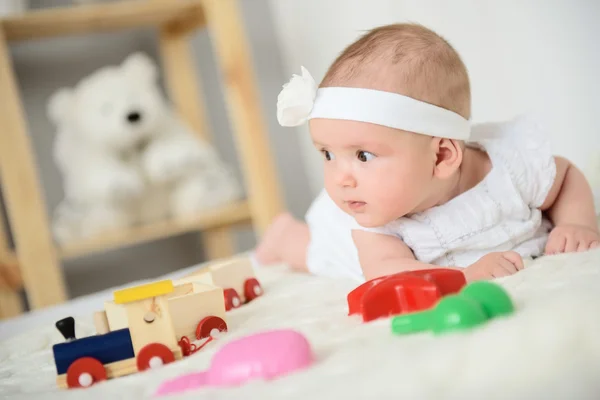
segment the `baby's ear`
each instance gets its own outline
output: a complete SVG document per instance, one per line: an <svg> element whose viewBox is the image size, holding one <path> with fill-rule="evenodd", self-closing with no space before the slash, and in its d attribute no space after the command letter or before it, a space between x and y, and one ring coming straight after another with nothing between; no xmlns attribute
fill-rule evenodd
<svg viewBox="0 0 600 400"><path fill-rule="evenodd" d="M453 174L460 167L463 158L464 142L458 140L443 138L433 138L432 144L434 148L436 158L435 169L434 174L435 172L436 177L443 179L447 178Z"/></svg>
<svg viewBox="0 0 600 400"><path fill-rule="evenodd" d="M140 79L145 82L154 82L157 77L157 68L155 64L149 56L142 52L135 52L126 58L122 65L122 67L126 75L133 79Z"/></svg>
<svg viewBox="0 0 600 400"><path fill-rule="evenodd" d="M62 123L72 108L73 98L73 93L72 89L62 88L55 92L50 98L47 107L47 114L49 118L54 124L58 125Z"/></svg>

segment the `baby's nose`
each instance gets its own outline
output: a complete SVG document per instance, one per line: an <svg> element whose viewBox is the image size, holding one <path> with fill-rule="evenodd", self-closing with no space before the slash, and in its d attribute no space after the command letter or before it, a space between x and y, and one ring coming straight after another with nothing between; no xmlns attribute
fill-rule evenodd
<svg viewBox="0 0 600 400"><path fill-rule="evenodd" d="M355 187L356 185L356 181L353 175L350 173L343 171L342 170L338 176L338 184L343 187Z"/></svg>
<svg viewBox="0 0 600 400"><path fill-rule="evenodd" d="M135 124L141 121L141 116L140 112L136 111L131 111L133 112L128 113L126 118L129 123Z"/></svg>

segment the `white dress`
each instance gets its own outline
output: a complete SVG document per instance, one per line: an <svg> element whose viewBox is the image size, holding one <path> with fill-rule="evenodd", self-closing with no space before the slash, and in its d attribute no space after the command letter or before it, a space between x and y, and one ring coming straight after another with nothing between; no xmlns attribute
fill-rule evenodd
<svg viewBox="0 0 600 400"><path fill-rule="evenodd" d="M474 187L444 204L410 216L400 218L384 226L375 228L363 228L355 222L354 218L339 209L323 189L305 216L312 236L307 252L308 269L314 274L335 277L345 276L364 281L357 254L351 235L352 229L360 229L395 236L403 240L419 261L441 266L467 267L489 252L514 250L524 257L533 257L542 255L551 226L550 222L542 217L540 209L556 177L556 168L550 145L544 133L532 119L521 117L508 122L474 125L472 133L474 142L469 144L486 150L493 166L486 177Z"/></svg>

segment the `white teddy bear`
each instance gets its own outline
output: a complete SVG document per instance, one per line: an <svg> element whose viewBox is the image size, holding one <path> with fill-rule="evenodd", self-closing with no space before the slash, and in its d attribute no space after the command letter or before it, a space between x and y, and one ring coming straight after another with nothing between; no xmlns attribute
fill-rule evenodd
<svg viewBox="0 0 600 400"><path fill-rule="evenodd" d="M241 196L241 188L229 167L222 162L214 148L202 140L177 117L162 95L158 85L157 67L144 53L133 53L119 66L103 67L82 80L73 88L62 88L52 95L48 105L48 114L57 130L54 146L54 160L63 176L65 197L55 211L52 231L59 242L88 237L104 232L169 217L182 218L196 212L237 199Z"/></svg>

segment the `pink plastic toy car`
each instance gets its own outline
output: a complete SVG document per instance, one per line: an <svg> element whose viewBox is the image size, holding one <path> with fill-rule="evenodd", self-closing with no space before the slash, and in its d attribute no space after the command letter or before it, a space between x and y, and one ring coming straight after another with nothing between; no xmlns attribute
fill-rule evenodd
<svg viewBox="0 0 600 400"><path fill-rule="evenodd" d="M196 373L187 374L165 382L157 390L156 395L162 395L178 393L207 386L236 386L255 379L269 380L310 366L314 359L310 344L302 334L292 330L273 330L245 337L228 343L224 346L214 355L209 370Z"/></svg>

